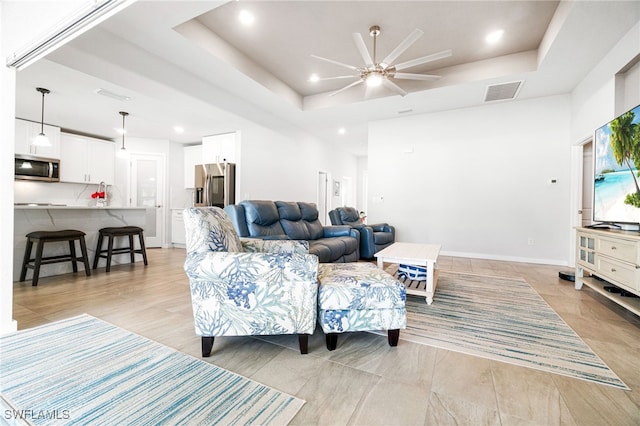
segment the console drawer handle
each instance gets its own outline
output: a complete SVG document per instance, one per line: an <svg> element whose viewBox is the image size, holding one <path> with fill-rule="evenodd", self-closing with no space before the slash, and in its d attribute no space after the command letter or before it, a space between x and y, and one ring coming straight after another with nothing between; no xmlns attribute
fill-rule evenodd
<svg viewBox="0 0 640 426"><path fill-rule="evenodd" d="M611 249L612 250L616 250L616 246L612 246Z"/></svg>
<svg viewBox="0 0 640 426"><path fill-rule="evenodd" d="M611 268L611 272L615 273L616 271L616 269L615 268Z"/></svg>

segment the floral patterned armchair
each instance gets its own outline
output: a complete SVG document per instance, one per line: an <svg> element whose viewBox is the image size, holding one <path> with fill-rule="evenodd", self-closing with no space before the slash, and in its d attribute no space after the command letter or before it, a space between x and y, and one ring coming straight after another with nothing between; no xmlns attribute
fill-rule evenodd
<svg viewBox="0 0 640 426"><path fill-rule="evenodd" d="M190 285L196 334L202 337L202 357L210 356L215 336L298 334L301 354L308 353L308 336L315 331L317 312L317 283L318 257L308 254L307 241L240 239L226 213L216 206L184 209L187 257L184 266Z"/></svg>

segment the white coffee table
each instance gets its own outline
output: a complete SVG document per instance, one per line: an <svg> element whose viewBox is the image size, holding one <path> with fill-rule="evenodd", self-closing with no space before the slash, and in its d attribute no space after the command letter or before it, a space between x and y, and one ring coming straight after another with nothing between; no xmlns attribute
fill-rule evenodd
<svg viewBox="0 0 640 426"><path fill-rule="evenodd" d="M377 262L378 268L384 269L384 262L391 263L412 265L426 267L427 271L427 277L426 281L421 281L406 279L398 279L404 282L407 288L407 293L413 295L424 296L428 305L432 304L437 283L438 273L436 269L436 263L441 247L439 244L425 244L396 242L390 246L376 253Z"/></svg>

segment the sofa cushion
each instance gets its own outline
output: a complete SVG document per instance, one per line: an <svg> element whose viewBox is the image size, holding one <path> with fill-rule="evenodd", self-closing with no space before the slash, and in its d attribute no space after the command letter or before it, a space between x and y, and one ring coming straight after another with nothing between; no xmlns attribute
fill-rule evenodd
<svg viewBox="0 0 640 426"><path fill-rule="evenodd" d="M307 239L314 240L319 239L323 237L324 233L324 229L323 225L318 221L320 220L317 220L313 222L304 222L307 228L309 234L309 238Z"/></svg>
<svg viewBox="0 0 640 426"><path fill-rule="evenodd" d="M319 213L317 208L314 203L299 202L298 204L300 208L302 219L305 221L307 229L309 233L309 239L315 240L323 237L323 226L319 220Z"/></svg>
<svg viewBox="0 0 640 426"><path fill-rule="evenodd" d="M280 224L278 210L274 202L270 201L243 201L239 204L243 205L245 212L245 217L247 224L247 228L251 237L276 236L281 236L286 233Z"/></svg>
<svg viewBox="0 0 640 426"><path fill-rule="evenodd" d="M358 247L358 242L356 238L348 237L339 237L338 239L343 243L345 248L344 253L347 254L353 253L357 251Z"/></svg>
<svg viewBox="0 0 640 426"><path fill-rule="evenodd" d="M345 207L341 208L337 208L341 219L344 224L360 223L360 219L358 211L352 207Z"/></svg>
<svg viewBox="0 0 640 426"><path fill-rule="evenodd" d="M309 253L317 256L320 263L327 263L332 262L331 254L331 250L326 246L318 242L318 240L309 241Z"/></svg>
<svg viewBox="0 0 640 426"><path fill-rule="evenodd" d="M342 257L356 252L358 244L356 239L352 237L334 237L330 238L324 238L316 240L309 240L311 254L317 254L320 258L320 263L325 263L339 261ZM320 257L319 252L324 256L329 256L327 257Z"/></svg>
<svg viewBox="0 0 640 426"><path fill-rule="evenodd" d="M276 205L279 213L281 226L289 237L292 239L314 240L323 237L323 226L318 219L318 212L316 207L313 203L276 201Z"/></svg>
<svg viewBox="0 0 640 426"><path fill-rule="evenodd" d="M309 232L305 222L301 220L295 221L285 219L281 219L280 223L285 232L289 238L296 240L309 240L310 238Z"/></svg>
<svg viewBox="0 0 640 426"><path fill-rule="evenodd" d="M380 245L387 244L394 242L394 235L390 232L374 232L374 242L376 245Z"/></svg>
<svg viewBox="0 0 640 426"><path fill-rule="evenodd" d="M298 205L298 203L290 202L276 201L275 205L276 205L280 219L280 223L285 232L291 239L300 240L306 240L310 239L308 230L305 223L302 220L302 214Z"/></svg>
<svg viewBox="0 0 640 426"><path fill-rule="evenodd" d="M279 219L283 219L293 221L298 221L302 219L302 213L299 206L297 202L292 202L276 201L275 206L277 207L277 211L279 215Z"/></svg>
<svg viewBox="0 0 640 426"><path fill-rule="evenodd" d="M300 209L302 219L309 222L313 222L318 220L319 214L318 210L315 204L313 203L301 202L297 202Z"/></svg>

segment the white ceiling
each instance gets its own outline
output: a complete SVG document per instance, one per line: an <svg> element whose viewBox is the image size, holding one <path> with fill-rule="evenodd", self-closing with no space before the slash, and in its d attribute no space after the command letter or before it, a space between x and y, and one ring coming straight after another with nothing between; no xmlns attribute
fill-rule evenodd
<svg viewBox="0 0 640 426"><path fill-rule="evenodd" d="M517 97L522 99L570 92L625 33L640 19L640 2L586 1L569 2L543 1L384 1L231 1L140 1L54 52L46 58L17 73L16 116L39 122L41 95L34 88L45 87L52 91L46 98L45 122L71 130L108 138L118 138L115 128L122 126L119 111L130 112L126 126L129 137L156 138L184 143L197 142L205 135L233 131L245 118L295 138L313 137L341 146L357 155L366 155L367 121L399 117L398 111L411 110L410 114L482 105L487 85L521 80L525 82ZM341 80L313 84L307 81L312 72L324 77L348 74L349 70L309 57L314 54L357 66L363 63L350 34L360 32L371 52L373 42L367 31L372 24L382 28L377 47L378 56L383 57L417 27L426 33L397 60L404 61L447 49L454 51L451 57L406 71L442 75L437 82L397 81L409 93L405 98L384 90L365 95L364 88L356 87L330 98L328 93L353 81ZM483 38L491 29L505 29L504 39L497 45L488 47ZM236 17L240 9L249 10L257 17L253 27L239 26ZM122 102L95 94L99 87L132 98ZM171 127L182 125L186 131L178 136ZM337 135L339 126L347 129L345 135Z"/></svg>

